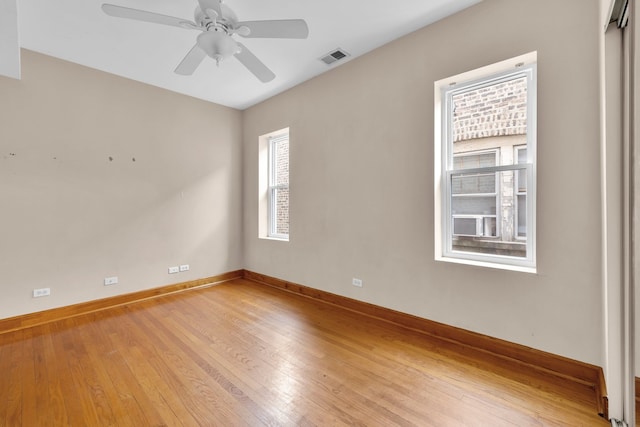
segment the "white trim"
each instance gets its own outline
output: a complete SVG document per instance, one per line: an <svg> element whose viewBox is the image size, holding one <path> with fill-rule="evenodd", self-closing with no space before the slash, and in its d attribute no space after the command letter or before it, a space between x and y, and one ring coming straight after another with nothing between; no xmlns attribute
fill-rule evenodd
<svg viewBox="0 0 640 427"><path fill-rule="evenodd" d="M289 239L287 235L287 237L269 236L263 236L265 237L261 237L261 239L274 241L285 242L289 242Z"/></svg>
<svg viewBox="0 0 640 427"><path fill-rule="evenodd" d="M519 272L525 273L536 274L538 269L532 267L528 267L508 264L504 263L498 264L494 262L488 262L480 260L467 259L447 257L436 258L437 261L449 262L450 263L461 264L480 267Z"/></svg>

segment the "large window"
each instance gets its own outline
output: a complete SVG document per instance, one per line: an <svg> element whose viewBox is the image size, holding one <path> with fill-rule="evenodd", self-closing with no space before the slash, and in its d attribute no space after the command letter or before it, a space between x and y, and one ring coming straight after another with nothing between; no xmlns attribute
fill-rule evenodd
<svg viewBox="0 0 640 427"><path fill-rule="evenodd" d="M481 69L436 82L436 109L435 156L436 253L436 259L529 271L535 271L535 202L536 54L532 53Z"/></svg>

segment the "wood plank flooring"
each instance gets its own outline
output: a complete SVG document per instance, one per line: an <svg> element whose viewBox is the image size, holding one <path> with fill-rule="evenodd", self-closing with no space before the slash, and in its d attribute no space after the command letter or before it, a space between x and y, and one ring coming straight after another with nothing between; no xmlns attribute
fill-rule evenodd
<svg viewBox="0 0 640 427"><path fill-rule="evenodd" d="M594 389L523 369L512 369L471 350L347 310L244 280L236 280L209 288L192 290L0 335L0 426L331 426L335 425L386 426L608 426L596 413Z"/></svg>

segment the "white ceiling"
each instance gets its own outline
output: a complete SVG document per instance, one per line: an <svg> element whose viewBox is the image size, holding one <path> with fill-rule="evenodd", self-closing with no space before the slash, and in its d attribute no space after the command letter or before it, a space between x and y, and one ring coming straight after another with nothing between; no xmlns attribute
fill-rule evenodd
<svg viewBox="0 0 640 427"><path fill-rule="evenodd" d="M217 66L211 58L206 58L192 76L177 75L173 71L195 42L198 31L106 16L99 7L104 2L192 20L198 0L19 0L18 5L18 21L20 46L24 48L173 91L234 108L244 109L335 67L347 60L328 66L318 59L339 46L351 54L350 60L389 42L479 2L480 0L326 0L226 0L225 4L233 10L240 21L304 18L309 26L309 38L300 40L238 38L277 75L270 83L261 83L233 57Z"/></svg>

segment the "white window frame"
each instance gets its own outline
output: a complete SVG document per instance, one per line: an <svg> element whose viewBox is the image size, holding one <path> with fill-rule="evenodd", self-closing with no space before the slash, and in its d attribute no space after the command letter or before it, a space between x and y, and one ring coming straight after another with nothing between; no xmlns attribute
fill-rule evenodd
<svg viewBox="0 0 640 427"><path fill-rule="evenodd" d="M269 137L268 146L268 218L268 237L276 239L285 240L289 240L289 234L279 233L277 231L277 192L284 189L289 190L289 184L275 184L277 172L277 160L276 145L286 140L288 145L289 141L289 132Z"/></svg>
<svg viewBox="0 0 640 427"><path fill-rule="evenodd" d="M287 127L261 135L258 139L258 238L278 242L289 242L291 231L289 228L289 234L280 234L272 232L275 228L274 220L275 218L275 206L271 196L274 192L269 188L273 181L272 174L274 170L272 151L272 141L276 140L281 137L286 137L290 143L290 128Z"/></svg>
<svg viewBox="0 0 640 427"><path fill-rule="evenodd" d="M536 70L537 52L532 52L527 54L445 79L434 82L434 196L435 260L444 261L533 273L536 272L536 133ZM451 98L454 94L524 76L527 78L527 162L522 164L503 165L474 169L453 170L453 132L450 120ZM453 250L452 241L453 225L451 211L451 179L454 174L489 173L508 171L516 172L523 169L527 171L527 222L526 257L488 254Z"/></svg>

